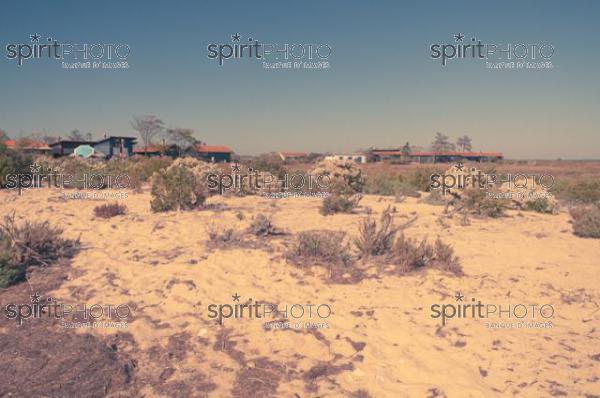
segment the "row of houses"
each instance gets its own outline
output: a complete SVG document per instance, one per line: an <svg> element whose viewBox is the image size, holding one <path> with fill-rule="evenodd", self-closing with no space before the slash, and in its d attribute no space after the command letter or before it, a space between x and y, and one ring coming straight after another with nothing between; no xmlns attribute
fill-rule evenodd
<svg viewBox="0 0 600 398"><path fill-rule="evenodd" d="M458 161L493 162L503 160L503 154L500 152L482 152L460 151L416 151L406 153L399 149L374 149L369 152L374 161L401 161L421 163L450 163Z"/></svg>
<svg viewBox="0 0 600 398"><path fill-rule="evenodd" d="M19 148L26 152L40 154L47 154L56 157L82 155L108 159L115 157L126 157L135 155L152 157L159 156L168 156L174 158L182 156L190 156L210 162L230 162L234 153L228 146L199 144L183 149L175 145L156 145L138 146L136 138L123 136L109 136L97 141L93 141L61 139L48 145L42 142L31 140L25 140L19 143L9 139L3 143L9 148ZM328 154L318 158L329 160L339 160L360 163L387 161L407 163L450 163L458 161L491 162L502 160L504 155L500 152L441 151L417 151L407 152L400 149L372 149L367 152L347 154ZM310 160L311 155L304 152L277 152L271 154L283 161L301 162Z"/></svg>
<svg viewBox="0 0 600 398"><path fill-rule="evenodd" d="M61 139L50 144L33 140L26 140L19 142L9 140L2 142L8 149L19 149L28 153L49 155L54 157L71 156L82 156L109 159L115 157L127 157L136 155L143 156L169 156L174 158L181 156L190 156L210 162L230 162L233 154L232 150L228 146L195 145L183 150L175 145L150 145L141 147L137 146L137 139L133 137L119 136L109 136L96 141Z"/></svg>

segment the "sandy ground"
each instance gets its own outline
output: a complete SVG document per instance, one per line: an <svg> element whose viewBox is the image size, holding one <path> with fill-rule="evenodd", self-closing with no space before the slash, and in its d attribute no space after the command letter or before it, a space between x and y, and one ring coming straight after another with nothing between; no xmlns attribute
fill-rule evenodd
<svg viewBox="0 0 600 398"><path fill-rule="evenodd" d="M276 225L292 234L309 229L342 230L353 236L364 214L321 216L318 212L320 200L308 198L274 199L254 197L209 199L214 210L152 214L149 193L131 194L123 201L128 207L128 214L107 220L93 218L93 208L104 202L85 200L60 201L57 190L26 191L21 197L11 192L0 192L1 214L16 212L18 219L47 219L65 229L66 236L80 237L86 248L73 260L71 275L52 295L65 303L130 303L137 307L127 329L103 328L90 331L103 339L117 333L130 333L133 340L130 352L137 360L136 378L143 381L160 374L160 382L139 383L139 393L146 397L244 397L264 387L262 396L299 397L389 397L600 396L600 291L599 276L600 241L573 236L568 214L548 215L511 212L507 218L470 221L465 227L458 218L439 222L443 208L417 203L415 199L393 204L393 199L367 195L361 203L379 214L388 204L396 207L399 222L414 211L419 220L405 232L409 237L440 237L454 247L467 275L458 277L436 271L369 279L346 285L326 283L321 271L310 272L287 264L281 255L291 236L256 241L253 247L210 248L205 227L208 223L246 228L253 214L271 214ZM333 309L326 329L264 331L262 319L226 319L222 327L207 316L209 304L231 304L236 292L242 299L276 303L326 303ZM473 298L489 305L550 304L554 309L551 328L490 329L484 319L453 318L442 328L440 320L430 317L432 304L454 304L457 291L464 295L467 303ZM91 333L87 330L67 330L63 333ZM237 210L245 215L242 221L235 217Z"/></svg>

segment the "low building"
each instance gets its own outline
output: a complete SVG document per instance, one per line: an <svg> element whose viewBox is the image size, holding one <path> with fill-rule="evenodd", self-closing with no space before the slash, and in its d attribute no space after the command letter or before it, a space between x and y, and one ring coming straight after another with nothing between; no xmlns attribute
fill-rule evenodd
<svg viewBox="0 0 600 398"><path fill-rule="evenodd" d="M133 148L134 155L146 156L150 157L167 156L173 158L178 157L179 153L179 148L175 145L166 146L158 145L150 145L146 146Z"/></svg>
<svg viewBox="0 0 600 398"><path fill-rule="evenodd" d="M399 149L385 149L381 150L373 150L372 153L374 155L375 161L398 160L421 163L449 163L457 161L492 162L502 160L504 155L500 152L477 152L455 151L419 151L404 153Z"/></svg>
<svg viewBox="0 0 600 398"><path fill-rule="evenodd" d="M93 141L75 140L60 140L50 144L51 151L51 155L55 157L69 156L74 153L75 148L81 145L89 145L93 147Z"/></svg>
<svg viewBox="0 0 600 398"><path fill-rule="evenodd" d="M2 143L9 149L16 149L21 150L26 153L35 154L48 154L51 152L51 148L45 143L40 141L28 139L24 139L19 141L11 140L7 140Z"/></svg>
<svg viewBox="0 0 600 398"><path fill-rule="evenodd" d="M231 162L233 152L230 148L226 146L214 145L195 145L186 152L187 155L209 162L217 163L222 162Z"/></svg>
<svg viewBox="0 0 600 398"><path fill-rule="evenodd" d="M367 163L367 155L363 154L331 154L333 155L329 155L325 156L324 160L335 161L347 161L357 163Z"/></svg>
<svg viewBox="0 0 600 398"><path fill-rule="evenodd" d="M102 139L96 142L91 145L95 151L98 151L107 156L107 158L118 157L128 157L133 155L133 148L136 142L136 138L131 137L117 136L111 136Z"/></svg>
<svg viewBox="0 0 600 398"><path fill-rule="evenodd" d="M68 156L72 155L77 147L81 145L89 145L106 158L119 157L127 157L133 155L133 147L136 142L136 138L130 137L114 136L110 136L97 141L71 140L60 140L51 144L50 143L51 153L54 157Z"/></svg>

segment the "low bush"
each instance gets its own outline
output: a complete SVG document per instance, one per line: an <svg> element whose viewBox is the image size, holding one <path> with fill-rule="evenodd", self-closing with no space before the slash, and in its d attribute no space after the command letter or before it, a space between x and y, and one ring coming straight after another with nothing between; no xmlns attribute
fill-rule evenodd
<svg viewBox="0 0 600 398"><path fill-rule="evenodd" d="M258 215L254 217L249 227L249 232L257 236L261 236L278 235L282 233L279 229L275 227L270 217L262 214L258 214Z"/></svg>
<svg viewBox="0 0 600 398"><path fill-rule="evenodd" d="M503 199L497 199L492 196L487 195L487 191L474 188L472 189L465 189L462 193L461 201L465 209L466 209L475 214L495 218L500 217L504 215L508 205L507 201Z"/></svg>
<svg viewBox="0 0 600 398"><path fill-rule="evenodd" d="M552 213L553 211L552 207L549 202L547 198L541 197L542 198L537 198L533 200L529 201L525 203L525 210L534 211L540 213Z"/></svg>
<svg viewBox="0 0 600 398"><path fill-rule="evenodd" d="M184 161L178 162L176 161L167 168L160 170L153 174L151 181L151 209L155 212L160 212L178 210L191 210L202 206L206 199L206 184L198 172Z"/></svg>
<svg viewBox="0 0 600 398"><path fill-rule="evenodd" d="M417 202L419 203L423 203L436 206L443 206L447 204L448 202L442 193L442 191L438 189L432 189L428 195L422 198Z"/></svg>
<svg viewBox="0 0 600 398"><path fill-rule="evenodd" d="M359 235L354 241L354 245L358 252L359 257L380 256L389 254L393 246L395 237L397 232L404 229L416 219L409 220L404 224L399 226L393 225L392 209L389 207L382 213L379 224L375 219L370 216L362 220L359 226Z"/></svg>
<svg viewBox="0 0 600 398"><path fill-rule="evenodd" d="M24 280L28 268L35 266L48 266L62 259L71 258L80 250L80 241L62 238L62 229L50 226L48 222L31 222L27 221L21 225L16 225L14 215L5 217L4 221L0 226L0 287L5 287Z"/></svg>
<svg viewBox="0 0 600 398"><path fill-rule="evenodd" d="M29 155L25 154L21 151L11 149L7 149L3 143L0 143L0 188L4 188L7 182L6 179L8 174L26 174L30 173L30 165L34 162Z"/></svg>
<svg viewBox="0 0 600 398"><path fill-rule="evenodd" d="M234 228L230 227L222 227L217 225L213 223L209 223L205 228L208 235L210 241L214 243L232 243L241 241L241 233Z"/></svg>
<svg viewBox="0 0 600 398"><path fill-rule="evenodd" d="M560 200L570 203L577 204L600 204L600 181L596 180L591 180L586 179L573 182L558 181L551 190Z"/></svg>
<svg viewBox="0 0 600 398"><path fill-rule="evenodd" d="M94 215L99 218L111 218L120 215L126 214L127 208L126 206L118 203L111 204L105 204L98 206L94 208Z"/></svg>
<svg viewBox="0 0 600 398"><path fill-rule="evenodd" d="M299 233L296 237L295 241L286 254L286 260L301 267L307 267L315 265L324 267L328 269L328 278L334 282L347 283L360 280L363 274L357 268L353 267L352 257L349 251L348 245L344 243L345 239L345 233L337 231L329 231L313 230Z"/></svg>
<svg viewBox="0 0 600 398"><path fill-rule="evenodd" d="M454 255L454 251L452 247L446 244L439 238L435 241L434 245L429 244L425 238L418 243L412 239L406 238L402 232L396 241L392 249L392 259L396 267L396 272L401 274L417 270L426 267L436 268L462 276L462 269L458 258Z"/></svg>
<svg viewBox="0 0 600 398"><path fill-rule="evenodd" d="M335 194L327 196L323 199L322 204L319 210L322 215L330 215L338 213L352 213L362 198L362 196L358 195L342 195Z"/></svg>
<svg viewBox="0 0 600 398"><path fill-rule="evenodd" d="M600 238L600 205L581 205L570 208L570 214L572 218L572 222L574 233L577 236L589 238Z"/></svg>

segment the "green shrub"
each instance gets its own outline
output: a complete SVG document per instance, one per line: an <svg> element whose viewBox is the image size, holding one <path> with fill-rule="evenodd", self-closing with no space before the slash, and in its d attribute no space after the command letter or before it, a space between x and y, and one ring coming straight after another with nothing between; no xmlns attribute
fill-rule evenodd
<svg viewBox="0 0 600 398"><path fill-rule="evenodd" d="M396 194L400 185L403 181L402 176L398 175L391 175L387 173L376 173L378 174L371 175L365 178L365 192L369 194L381 195L386 196L392 196Z"/></svg>
<svg viewBox="0 0 600 398"><path fill-rule="evenodd" d="M476 214L494 218L501 217L505 212L508 206L507 200L502 199L498 199L492 196L487 195L484 190L474 188L472 189L465 189L462 193L462 202L465 208Z"/></svg>
<svg viewBox="0 0 600 398"><path fill-rule="evenodd" d="M600 205L590 205L584 206L580 205L575 207L570 208L570 213L572 220L574 234L581 237L600 238Z"/></svg>
<svg viewBox="0 0 600 398"><path fill-rule="evenodd" d="M33 162L32 158L28 155L19 150L9 149L2 143L0 143L0 188L4 188L7 184L6 178L8 174L26 174L30 173L30 166Z"/></svg>
<svg viewBox="0 0 600 398"><path fill-rule="evenodd" d="M206 188L205 181L191 168L182 163L174 163L167 168L158 171L152 176L151 197L152 195L151 208L153 212L160 212L178 210L191 210L200 207L204 204L206 197Z"/></svg>
<svg viewBox="0 0 600 398"><path fill-rule="evenodd" d="M537 198L533 200L526 202L525 209L530 211L534 211L540 213L552 213L552 208L547 198L541 197L543 198Z"/></svg>

